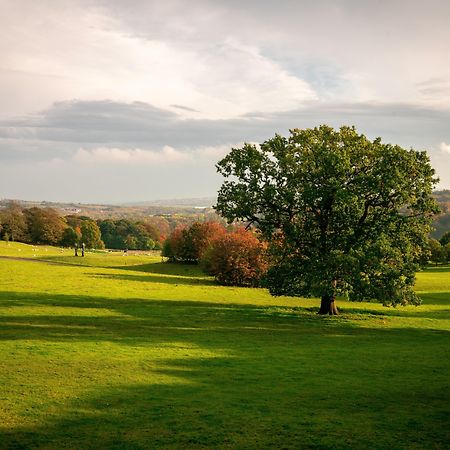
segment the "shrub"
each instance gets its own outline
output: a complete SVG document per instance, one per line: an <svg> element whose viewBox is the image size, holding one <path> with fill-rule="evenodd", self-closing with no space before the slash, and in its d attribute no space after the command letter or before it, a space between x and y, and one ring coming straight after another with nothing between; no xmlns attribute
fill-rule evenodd
<svg viewBox="0 0 450 450"><path fill-rule="evenodd" d="M225 234L225 228L217 222L195 222L189 227L185 225L177 227L165 241L163 248L162 256L169 258L169 261L175 261L193 263L198 263L205 252L219 236Z"/></svg>
<svg viewBox="0 0 450 450"><path fill-rule="evenodd" d="M247 286L259 286L268 269L268 265L266 252L267 248L267 244L259 240L255 234L242 228L239 228L227 234L220 236L213 242L211 247L205 253L201 262L204 269L207 273L214 276L217 282L224 285Z"/></svg>

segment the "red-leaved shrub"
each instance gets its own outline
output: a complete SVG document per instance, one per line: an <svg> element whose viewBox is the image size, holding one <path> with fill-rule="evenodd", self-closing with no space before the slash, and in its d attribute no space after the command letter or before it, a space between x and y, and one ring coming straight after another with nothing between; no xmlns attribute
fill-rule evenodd
<svg viewBox="0 0 450 450"><path fill-rule="evenodd" d="M217 237L209 248L204 254L201 260L202 266L207 273L214 276L217 282L224 285L247 286L258 286L267 271L268 265L266 254L267 244L260 241L254 233L243 228L238 228L231 232Z"/></svg>
<svg viewBox="0 0 450 450"><path fill-rule="evenodd" d="M205 252L219 236L225 235L226 230L222 225L216 222L196 222L189 226L178 226L164 242L162 256L168 257L170 261L197 263Z"/></svg>

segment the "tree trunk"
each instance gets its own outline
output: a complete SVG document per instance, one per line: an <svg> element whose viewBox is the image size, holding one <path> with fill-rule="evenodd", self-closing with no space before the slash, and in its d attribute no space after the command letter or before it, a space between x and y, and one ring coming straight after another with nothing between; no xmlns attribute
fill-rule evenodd
<svg viewBox="0 0 450 450"><path fill-rule="evenodd" d="M318 314L325 315L338 315L338 310L336 306L335 300L335 296L327 294L322 296L321 302L321 306L319 311Z"/></svg>

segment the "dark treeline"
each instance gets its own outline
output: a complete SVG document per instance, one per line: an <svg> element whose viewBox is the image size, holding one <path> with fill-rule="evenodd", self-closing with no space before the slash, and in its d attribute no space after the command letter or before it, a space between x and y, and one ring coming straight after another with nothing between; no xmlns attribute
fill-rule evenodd
<svg viewBox="0 0 450 450"><path fill-rule="evenodd" d="M135 250L160 250L166 237L178 226L192 222L195 218L182 216L160 217L148 217L137 220L125 219L101 219L95 220L87 216L73 215L62 216L55 209L34 207L24 208L15 202L10 202L7 206L0 209L0 237L4 240L36 244L60 245L66 247L72 247L84 243L87 248L101 249L106 248L122 250L126 249Z"/></svg>

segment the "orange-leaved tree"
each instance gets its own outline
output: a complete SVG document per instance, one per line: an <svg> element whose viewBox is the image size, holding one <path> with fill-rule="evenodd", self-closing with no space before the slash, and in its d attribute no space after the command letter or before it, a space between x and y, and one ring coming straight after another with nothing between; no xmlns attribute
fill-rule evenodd
<svg viewBox="0 0 450 450"><path fill-rule="evenodd" d="M215 239L211 246L202 258L202 264L207 273L214 276L217 282L224 285L247 286L259 286L268 268L268 263L266 251L268 247L266 243L258 239L257 235L252 231L240 227Z"/></svg>

